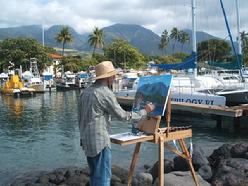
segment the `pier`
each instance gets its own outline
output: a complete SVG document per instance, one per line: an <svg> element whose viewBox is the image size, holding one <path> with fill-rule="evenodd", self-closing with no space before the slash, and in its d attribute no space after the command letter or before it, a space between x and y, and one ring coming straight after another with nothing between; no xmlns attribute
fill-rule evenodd
<svg viewBox="0 0 248 186"><path fill-rule="evenodd" d="M212 116L216 121L216 126L219 130L220 129L224 126L223 125L225 118L231 118L233 121L233 129L236 130L240 129L240 121L241 117L247 117L248 115L248 104L244 104L237 106L226 106L206 105L195 104L191 103L177 102L172 101L172 112L176 113L185 112L193 114L197 114L208 115ZM133 102L133 98L131 97L117 97L117 99L120 104L121 105L125 107L131 107Z"/></svg>

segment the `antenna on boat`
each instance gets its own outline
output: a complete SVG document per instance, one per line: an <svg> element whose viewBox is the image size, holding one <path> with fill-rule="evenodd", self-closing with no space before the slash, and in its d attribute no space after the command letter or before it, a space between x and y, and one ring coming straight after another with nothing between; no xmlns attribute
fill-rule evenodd
<svg viewBox="0 0 248 186"><path fill-rule="evenodd" d="M191 0L192 8L192 52L194 59L195 66L194 71L194 76L197 76L197 57L196 52L197 54L196 43L196 18L195 20L196 16L196 5L195 0Z"/></svg>
<svg viewBox="0 0 248 186"><path fill-rule="evenodd" d="M35 77L40 77L40 76L37 64L37 59L35 58L30 58L30 71L33 75Z"/></svg>

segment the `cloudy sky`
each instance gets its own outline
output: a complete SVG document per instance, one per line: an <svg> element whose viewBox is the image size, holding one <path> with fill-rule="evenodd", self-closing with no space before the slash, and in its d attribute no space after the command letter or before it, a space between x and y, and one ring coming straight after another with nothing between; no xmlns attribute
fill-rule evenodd
<svg viewBox="0 0 248 186"><path fill-rule="evenodd" d="M0 27L2 28L26 25L37 25L43 24L47 27L61 24L70 26L80 33L91 32L95 26L102 28L116 23L133 24L138 24L147 28L160 35L164 29L171 30L171 28L176 27L180 29L191 28L191 0L0 0ZM196 0L197 30L205 31L216 36L223 38L225 38L227 34L223 16L220 6L219 0ZM237 31L235 4L235 0L223 0L234 37ZM248 13L248 0L239 0L240 7L241 31L246 30L248 33L248 21L247 17Z"/></svg>

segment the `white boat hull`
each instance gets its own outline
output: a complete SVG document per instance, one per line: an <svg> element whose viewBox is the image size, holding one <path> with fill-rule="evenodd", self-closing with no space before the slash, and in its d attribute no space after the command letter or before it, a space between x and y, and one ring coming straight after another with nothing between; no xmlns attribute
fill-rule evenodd
<svg viewBox="0 0 248 186"><path fill-rule="evenodd" d="M225 106L226 102L226 98L223 96L214 95L210 94L206 94L197 92L191 93L184 93L172 92L171 96L171 100L175 102L181 102L199 104L208 105L212 105ZM135 96L136 90L122 90L115 93L115 94L120 104L125 104L125 106L132 106L132 101L133 101ZM126 100L126 102L124 101L123 103L123 100Z"/></svg>
<svg viewBox="0 0 248 186"><path fill-rule="evenodd" d="M35 89L35 92L39 93L43 93L49 90L46 89L46 85L42 84L38 84L36 85L32 85L29 87Z"/></svg>
<svg viewBox="0 0 248 186"><path fill-rule="evenodd" d="M219 95L227 97L226 98L227 104L230 105L247 104L248 102L248 91L247 89L243 89L241 90L237 90L227 91L229 90L224 91L220 91L215 94Z"/></svg>
<svg viewBox="0 0 248 186"><path fill-rule="evenodd" d="M171 100L175 102L181 102L190 103L208 105L225 106L226 102L226 98L223 96L214 95L210 94L205 94L196 92L191 94L192 93L180 93L174 92L173 91Z"/></svg>

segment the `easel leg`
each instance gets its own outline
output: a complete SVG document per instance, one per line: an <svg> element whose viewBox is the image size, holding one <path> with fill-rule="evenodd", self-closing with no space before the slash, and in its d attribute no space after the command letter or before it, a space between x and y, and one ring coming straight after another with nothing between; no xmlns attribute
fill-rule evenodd
<svg viewBox="0 0 248 186"><path fill-rule="evenodd" d="M128 176L128 186L131 186L132 176L133 178L134 168L135 168L139 153L140 152L141 142L140 142L136 144L134 153L132 159L132 160L129 171Z"/></svg>
<svg viewBox="0 0 248 186"><path fill-rule="evenodd" d="M164 141L162 137L160 137L159 140L159 186L164 186Z"/></svg>
<svg viewBox="0 0 248 186"><path fill-rule="evenodd" d="M187 159L189 164L191 173L194 180L196 186L199 186L198 178L197 177L193 166L192 161L190 154L188 150L185 142L184 139L179 139L179 143L182 149L184 154L189 158Z"/></svg>

